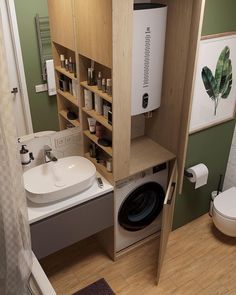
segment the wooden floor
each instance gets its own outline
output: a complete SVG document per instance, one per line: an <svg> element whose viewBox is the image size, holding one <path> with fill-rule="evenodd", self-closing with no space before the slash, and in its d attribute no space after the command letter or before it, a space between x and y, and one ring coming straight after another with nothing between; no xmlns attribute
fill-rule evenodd
<svg viewBox="0 0 236 295"><path fill-rule="evenodd" d="M41 263L58 295L70 295L78 290L100 278L105 278L116 294L127 295L141 295L161 294L192 295L196 294L205 295L214 295L218 294L231 295L236 294L236 239L227 237L220 233L212 226L212 222L208 215L204 215L198 219L171 233L165 262L163 269L161 280L158 287L155 284L155 270L157 258L157 241L152 241L115 262L111 261L104 253L93 238L83 241L64 250L56 253L42 260Z"/></svg>

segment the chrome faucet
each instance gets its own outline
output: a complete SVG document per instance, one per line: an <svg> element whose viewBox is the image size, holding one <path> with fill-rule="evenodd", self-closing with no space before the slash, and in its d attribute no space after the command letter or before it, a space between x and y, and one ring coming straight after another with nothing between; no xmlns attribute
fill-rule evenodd
<svg viewBox="0 0 236 295"><path fill-rule="evenodd" d="M47 163L53 161L53 162L57 161L57 159L52 152L52 148L50 146L46 145L44 147L44 155L45 163Z"/></svg>

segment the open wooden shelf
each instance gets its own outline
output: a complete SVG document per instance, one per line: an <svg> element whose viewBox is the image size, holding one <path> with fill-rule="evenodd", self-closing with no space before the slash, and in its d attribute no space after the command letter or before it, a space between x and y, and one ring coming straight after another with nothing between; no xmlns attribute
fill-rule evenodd
<svg viewBox="0 0 236 295"><path fill-rule="evenodd" d="M73 95L66 91L66 92L59 89L58 88L57 93L62 96L76 106L79 107L79 104L77 98L73 96Z"/></svg>
<svg viewBox="0 0 236 295"><path fill-rule="evenodd" d="M65 110L61 110L60 112L59 110L59 115L65 119L65 120L69 122L76 127L80 126L80 123L78 119L74 120L71 120L67 118L67 111Z"/></svg>
<svg viewBox="0 0 236 295"><path fill-rule="evenodd" d="M102 92L100 89L99 91L96 85L94 86L89 86L87 83L87 81L82 81L84 82L80 82L80 85L93 92L94 93L98 94L99 96L105 100L110 103L112 103L112 96L108 95L109 94Z"/></svg>
<svg viewBox="0 0 236 295"><path fill-rule="evenodd" d="M95 143L104 151L109 155L112 157L112 147L106 147L99 144L98 143L98 137L96 135L92 134L91 134L89 130L85 130L84 133L87 137Z"/></svg>
<svg viewBox="0 0 236 295"><path fill-rule="evenodd" d="M55 69L57 71L64 75L73 80L77 80L77 79L74 75L74 73L69 73L71 72L64 70L66 69L59 67L61 66L56 66Z"/></svg>
<svg viewBox="0 0 236 295"><path fill-rule="evenodd" d="M100 172L109 182L113 183L113 174L112 172L108 172L105 166L99 163L97 163L96 159L91 157L89 153L85 153L85 157L93 163L96 167L99 173Z"/></svg>
<svg viewBox="0 0 236 295"><path fill-rule="evenodd" d="M157 165L167 162L173 159L175 159L175 155L164 148L146 136L142 136L134 139L131 141L130 162L130 175L132 175L139 172Z"/></svg>
<svg viewBox="0 0 236 295"><path fill-rule="evenodd" d="M103 125L103 126L111 131L112 131L112 125L110 125L105 117L101 115L98 115L95 110L88 110L84 107L81 109L87 114L95 119L97 120L95 121L97 121Z"/></svg>

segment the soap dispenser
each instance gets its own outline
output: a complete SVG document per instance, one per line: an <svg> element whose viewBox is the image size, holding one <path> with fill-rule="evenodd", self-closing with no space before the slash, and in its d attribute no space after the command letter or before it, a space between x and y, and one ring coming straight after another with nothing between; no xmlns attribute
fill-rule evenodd
<svg viewBox="0 0 236 295"><path fill-rule="evenodd" d="M33 153L30 153L28 149L27 150L26 145L22 145L21 148L20 153L21 159L21 163L22 165L26 165L30 163L32 159L33 160L34 160Z"/></svg>

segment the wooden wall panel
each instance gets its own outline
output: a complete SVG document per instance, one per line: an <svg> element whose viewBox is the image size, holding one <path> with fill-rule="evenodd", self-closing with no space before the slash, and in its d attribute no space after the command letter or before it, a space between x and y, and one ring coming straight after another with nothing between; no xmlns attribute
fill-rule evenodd
<svg viewBox="0 0 236 295"><path fill-rule="evenodd" d="M75 0L75 13L77 20L77 26L76 30L79 54L83 55L89 58L110 68L112 67L112 0Z"/></svg>
<svg viewBox="0 0 236 295"><path fill-rule="evenodd" d="M48 0L48 8L50 23L51 36L52 40L53 41L61 45L74 51L75 49L74 34L73 23L72 4L72 0Z"/></svg>
<svg viewBox="0 0 236 295"><path fill-rule="evenodd" d="M124 178L129 175L130 140L131 134L131 87L132 65L132 28L133 0L113 0L112 6L113 30L113 105L113 156L114 176L115 180Z"/></svg>

